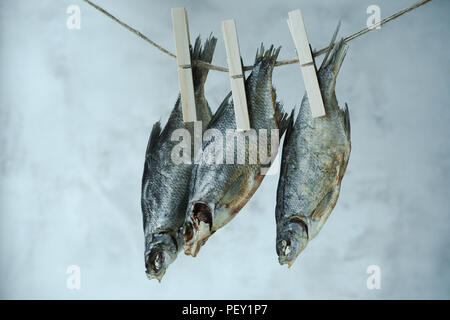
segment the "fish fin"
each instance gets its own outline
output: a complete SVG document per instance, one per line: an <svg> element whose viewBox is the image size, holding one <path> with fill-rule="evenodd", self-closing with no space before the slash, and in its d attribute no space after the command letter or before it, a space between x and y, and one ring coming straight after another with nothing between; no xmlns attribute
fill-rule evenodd
<svg viewBox="0 0 450 320"><path fill-rule="evenodd" d="M285 112L284 113L283 105L280 103L282 102L276 102L276 110L278 118L280 134L280 139L286 131L287 131L290 120L289 118L291 117Z"/></svg>
<svg viewBox="0 0 450 320"><path fill-rule="evenodd" d="M347 103L345 103L345 108L340 110L342 117L343 124L344 130L346 134L350 149L345 149L343 156L342 161L340 168L339 177L342 180L343 177L346 171L346 170L348 163L351 149L350 126L350 119L348 107Z"/></svg>
<svg viewBox="0 0 450 320"><path fill-rule="evenodd" d="M320 201L314 210L311 215L312 220L321 220L322 218L326 218L333 209L335 207L337 200L336 193L339 194L340 189L339 185L332 185L327 191L323 198ZM311 232L313 237L315 232Z"/></svg>
<svg viewBox="0 0 450 320"><path fill-rule="evenodd" d="M244 174L242 174L236 178L233 182L228 185L228 188L223 196L219 201L220 205L226 206L230 206L235 200L237 195L242 193L242 187L244 180Z"/></svg>
<svg viewBox="0 0 450 320"><path fill-rule="evenodd" d="M323 61L319 71L324 69L325 68L330 67L335 76L336 75L337 75L339 71L345 57L348 49L348 45L344 42L344 39L341 39L331 47L327 53L327 59Z"/></svg>
<svg viewBox="0 0 450 320"><path fill-rule="evenodd" d="M142 194L141 199L141 203L142 211L145 212L146 202L144 195L144 190L147 179L148 180L150 168L150 157L154 152L157 146L161 132L161 124L158 120L153 126L148 142L146 150L144 166L142 181L142 188L141 190ZM144 213L144 226L145 224L146 215Z"/></svg>
<svg viewBox="0 0 450 320"><path fill-rule="evenodd" d="M277 95L276 90L273 86L272 89L273 98L275 102L275 108L276 118L278 121L278 127L280 131L280 136L279 134L280 139L281 139L287 128L288 123L289 119L288 118L288 114L284 111L283 104L279 101L277 101Z"/></svg>
<svg viewBox="0 0 450 320"><path fill-rule="evenodd" d="M268 61L272 66L273 68L274 66L277 58L281 49L281 46L277 48L275 48L272 44L268 50L265 50L264 46L262 43L260 47L257 51L255 59L254 66L255 66L260 63L264 60Z"/></svg>
<svg viewBox="0 0 450 320"><path fill-rule="evenodd" d="M325 64L328 59L331 52L335 44L335 41L341 25L341 22L339 21L336 29L333 35L328 48L329 48L327 51L325 56L322 62L322 64L320 68L321 69L323 68Z"/></svg>
<svg viewBox="0 0 450 320"><path fill-rule="evenodd" d="M255 59L255 63L256 65L256 61L262 57L264 53L264 46L262 42L261 45L259 49L257 49Z"/></svg>
<svg viewBox="0 0 450 320"><path fill-rule="evenodd" d="M211 63L217 42L217 38L213 37L211 33L202 46L200 35L195 39L194 48L190 47L191 52L192 68L194 87L200 86L204 84L208 75L209 69L198 66L195 62L200 60L209 63Z"/></svg>
<svg viewBox="0 0 450 320"><path fill-rule="evenodd" d="M232 97L232 92L230 91L212 117L208 125L208 127L211 127L217 120L221 118L226 111L230 108L230 105Z"/></svg>
<svg viewBox="0 0 450 320"><path fill-rule="evenodd" d="M203 45L203 47L201 43L201 38L199 35L196 39L194 46L194 48L191 48L191 56L192 60L200 60L209 63L211 63L215 49L217 41L217 37L216 39L211 33Z"/></svg>
<svg viewBox="0 0 450 320"><path fill-rule="evenodd" d="M284 142L288 141L289 138L293 129L294 124L295 112L295 107L291 112L290 116L285 120L285 129L286 129L285 133L286 133Z"/></svg>
<svg viewBox="0 0 450 320"><path fill-rule="evenodd" d="M154 151L156 147L159 140L158 138L160 137L161 131L161 125L160 120L153 125L153 126L148 142L146 152L146 161Z"/></svg>
<svg viewBox="0 0 450 320"><path fill-rule="evenodd" d="M343 117L344 130L345 130L348 139L350 142L350 134L351 130L350 123L350 119L348 107L347 103L345 103L345 107L342 111L341 109L341 113Z"/></svg>
<svg viewBox="0 0 450 320"><path fill-rule="evenodd" d="M327 67L331 66L333 71L335 75L337 75L348 50L348 46L343 39L336 41L337 35L341 25L340 20L334 33L327 51L319 70L320 71Z"/></svg>

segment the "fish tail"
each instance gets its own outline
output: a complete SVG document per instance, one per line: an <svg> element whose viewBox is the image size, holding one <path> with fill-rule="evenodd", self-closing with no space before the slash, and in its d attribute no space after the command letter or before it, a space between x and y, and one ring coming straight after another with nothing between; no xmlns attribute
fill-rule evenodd
<svg viewBox="0 0 450 320"><path fill-rule="evenodd" d="M337 34L340 28L340 21L334 33L327 52L325 57L319 70L320 71L326 69L330 69L336 77L338 73L345 57L348 49L348 45L344 41L343 39L336 41Z"/></svg>
<svg viewBox="0 0 450 320"><path fill-rule="evenodd" d="M265 50L264 46L262 43L259 49L257 49L254 66L256 66L261 63L264 62L268 63L272 68L274 67L278 56L281 49L281 46L277 48L275 48L272 44L268 50Z"/></svg>
<svg viewBox="0 0 450 320"><path fill-rule="evenodd" d="M337 76L338 73L342 65L344 59L347 53L348 47L348 46L344 41L342 38L335 46L333 51L331 54L331 60L330 64L332 68L333 73Z"/></svg>
<svg viewBox="0 0 450 320"><path fill-rule="evenodd" d="M211 33L202 46L200 35L197 37L193 49L191 46L191 52L192 68L194 87L197 88L204 85L208 74L209 69L200 66L195 63L198 61L202 61L207 63L211 63L217 42L217 38L213 37Z"/></svg>
<svg viewBox="0 0 450 320"><path fill-rule="evenodd" d="M333 49L336 38L341 26L341 22L339 21L335 31L330 42L330 43L328 47L328 51L327 49L326 54L322 62L322 66L319 68L321 69L326 66L325 65L325 64L329 57L330 53L332 50Z"/></svg>
<svg viewBox="0 0 450 320"><path fill-rule="evenodd" d="M337 76L339 72L348 49L348 46L342 38L340 40L336 41L337 34L340 27L340 23L339 23L334 33L330 44L326 53L325 57L322 62L322 64L318 72L319 83L323 95L327 96L330 94L334 94Z"/></svg>

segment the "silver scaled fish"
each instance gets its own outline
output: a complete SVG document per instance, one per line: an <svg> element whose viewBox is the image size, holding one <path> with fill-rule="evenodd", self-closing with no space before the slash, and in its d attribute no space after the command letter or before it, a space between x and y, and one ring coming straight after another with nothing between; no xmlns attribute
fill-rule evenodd
<svg viewBox="0 0 450 320"><path fill-rule="evenodd" d="M286 264L290 267L310 240L316 236L326 221L336 204L340 191L341 182L347 167L351 149L349 111L346 103L344 109L339 108L335 93L336 79L347 51L347 46L343 40L334 43L339 27L334 35L329 49L318 72L318 78L324 104L326 115L318 118L312 118L307 95L303 97L298 116L294 122L294 111L291 115L283 147L280 176L277 191L276 218L277 231L276 244L276 250L280 264Z"/></svg>
<svg viewBox="0 0 450 320"><path fill-rule="evenodd" d="M276 155L279 140L283 133L283 129L287 124L286 114L282 110L281 105L276 102L275 90L272 86L272 73L280 48L276 49L272 47L265 52L262 45L257 53L254 65L251 73L245 82L249 118L251 130L245 131L236 130L234 107L231 92L226 97L212 119L205 133L203 140L202 153L194 166L190 185L189 202L186 218L184 234L185 238L185 254L196 256L202 246L212 234L225 225L234 217L249 200L260 185L264 177L262 170L263 165L271 162ZM262 131L266 140L259 138L259 148L256 147L256 140ZM228 143L230 129L233 135L231 147ZM223 142L217 146L217 139L222 139L227 138L227 143ZM272 145L272 139L276 139L276 149ZM209 132L213 133L210 139L205 138ZM255 154L256 149L268 152L258 152L259 156ZM216 153L206 152L210 148ZM212 145L216 146L218 150L213 150ZM239 153L243 156L239 162ZM216 156L208 158L212 154Z"/></svg>
<svg viewBox="0 0 450 320"><path fill-rule="evenodd" d="M184 245L182 230L188 201L189 182L192 170L192 163L186 163L176 164L172 161L171 154L178 141L172 141L172 133L178 129L185 129L193 133L193 122L183 123L180 95L177 100L166 125L162 131L160 122L155 123L151 132L146 152L142 184L141 204L145 239L145 266L148 279L157 278L160 282L167 268L176 258L179 251ZM196 107L197 121L202 121L202 130L206 127L212 117L209 105L204 96L204 86L209 69L196 67L195 61L200 60L211 63L217 39L210 36L202 47L200 38L197 38L194 46L191 50L192 68ZM194 146L190 140L189 147Z"/></svg>

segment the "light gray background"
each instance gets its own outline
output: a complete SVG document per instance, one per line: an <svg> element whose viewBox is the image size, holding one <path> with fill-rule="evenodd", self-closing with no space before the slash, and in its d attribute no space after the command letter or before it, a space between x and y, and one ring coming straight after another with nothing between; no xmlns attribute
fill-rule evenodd
<svg viewBox="0 0 450 320"><path fill-rule="evenodd" d="M0 67L1 71L0 116L0 298L135 298L156 299L245 298L292 299L315 298L450 298L449 253L450 112L449 105L449 1L436 0L352 42L339 76L336 92L340 105L348 101L351 117L353 149L337 206L319 236L310 243L291 269L278 265L275 250L274 205L278 176L268 177L248 204L232 222L213 236L195 259L181 254L160 283L146 280L143 257L144 246L140 205L140 187L145 149L152 124L159 119L166 120L178 94L177 74L175 61L79 0L50 1L2 0L0 4ZM413 0L381 1L286 1L150 1L96 0L103 6L162 45L174 51L170 7L187 7L192 39L199 33L205 38L211 31L219 38L214 63L226 66L225 50L220 31L220 20L236 18L244 64L252 64L259 43L282 45L280 59L293 58L296 52L286 24L287 12L302 7L310 41L315 49L327 46L338 20L342 20L341 36L345 36L365 27L369 4L379 4L383 18L412 4ZM279 67L274 73L274 83L287 110L300 103L304 89L299 65ZM227 74L211 71L206 86L207 97L214 110L230 89ZM66 267L73 264L81 266L81 290L67 290L66 285ZM81 5L82 30L68 30L66 8L71 4ZM368 290L366 268L373 264L380 265L382 274L382 290Z"/></svg>

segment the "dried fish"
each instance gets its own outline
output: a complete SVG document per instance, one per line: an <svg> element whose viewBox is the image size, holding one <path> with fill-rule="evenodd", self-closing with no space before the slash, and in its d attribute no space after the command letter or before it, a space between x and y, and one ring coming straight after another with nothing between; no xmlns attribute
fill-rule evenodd
<svg viewBox="0 0 450 320"><path fill-rule="evenodd" d="M183 119L180 98L179 96L166 125L162 131L159 121L153 127L147 147L142 184L141 206L142 208L145 239L145 259L146 273L149 279L155 278L160 281L169 265L175 260L179 251L183 246L183 237L181 232L187 207L189 185L192 169L192 164L185 163L177 164L172 161L171 155L174 148L179 142L171 140L173 132L178 129L185 129L193 132L193 123L184 123ZM211 120L211 112L207 101L204 96L204 85L209 69L196 67L195 62L199 60L211 63L217 39L213 37L209 37L202 48L200 37L196 41L191 53L197 120L202 122L203 130ZM194 142L192 138L190 144Z"/></svg>
<svg viewBox="0 0 450 320"><path fill-rule="evenodd" d="M326 113L324 117L312 118L307 95L305 94L296 121L292 112L284 143L280 175L277 193L276 218L277 228L276 250L281 264L292 265L301 251L305 248L308 242L316 236L328 218L338 199L342 179L346 170L351 149L350 134L350 122L347 104L343 110L339 108L335 93L336 79L347 51L347 46L342 39L335 44L338 27L331 42L332 46L328 52L318 72L318 77Z"/></svg>
<svg viewBox="0 0 450 320"><path fill-rule="evenodd" d="M276 154L277 150L272 150L273 146L268 142L272 140L272 130L276 131L277 145L287 123L285 114L280 104L276 103L276 95L272 85L272 72L280 49L274 49L273 45L267 52L262 45L257 54L251 75L246 80L246 93L251 131L236 131L235 117L231 93L228 94L211 121L205 134L212 131L217 133L215 139L211 139L203 143L202 161L194 165L190 187L189 202L185 225L185 254L196 256L202 246L212 234L229 222L241 209L247 203L261 183L264 177L261 171L262 166L266 161L271 162ZM207 151L219 136L224 138L229 130L233 130L237 140L236 149L228 144L214 151L233 158L241 152L245 151L245 161L241 163L217 163L217 158L213 161L208 160L209 153ZM262 156L255 158L256 143L250 136L255 137L255 132L266 129L270 138L259 142L261 148L261 142L271 156L267 160ZM246 136L250 138L247 144Z"/></svg>

